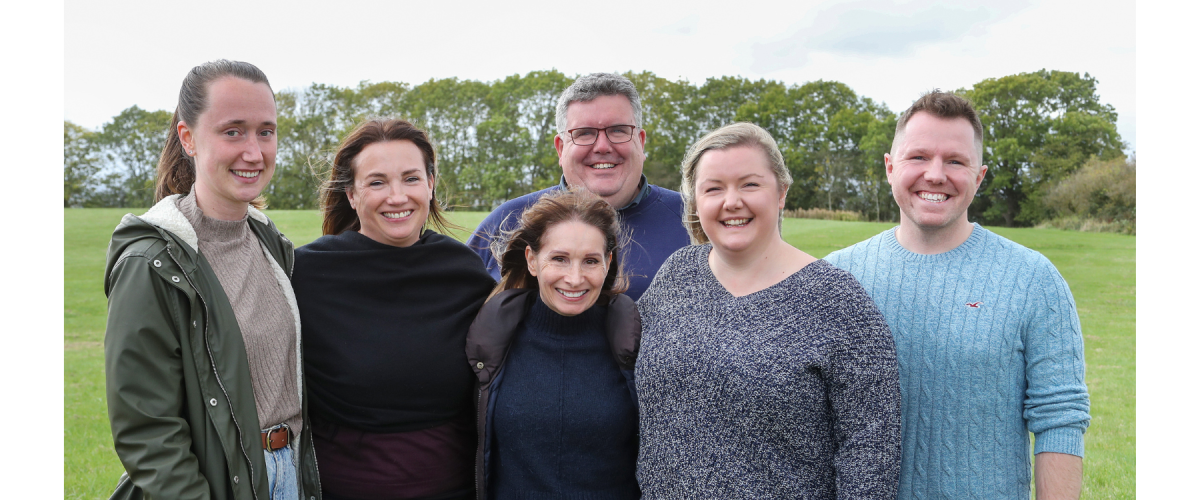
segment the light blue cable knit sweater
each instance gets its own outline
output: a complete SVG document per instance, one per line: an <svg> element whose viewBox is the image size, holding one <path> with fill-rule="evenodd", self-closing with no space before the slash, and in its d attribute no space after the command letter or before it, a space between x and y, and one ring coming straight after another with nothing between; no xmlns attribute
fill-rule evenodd
<svg viewBox="0 0 1200 500"><path fill-rule="evenodd" d="M899 499L948 498L1012 499L1030 496L1029 431L1035 435L1034 453L1055 452L1084 456L1083 434L1090 421L1081 330L1072 295L1064 279L1046 257L976 225L967 241L949 252L935 255L919 255L901 247L892 228L870 239L829 255L825 260L852 273L874 299L893 333L900 368L902 403L902 454Z"/></svg>

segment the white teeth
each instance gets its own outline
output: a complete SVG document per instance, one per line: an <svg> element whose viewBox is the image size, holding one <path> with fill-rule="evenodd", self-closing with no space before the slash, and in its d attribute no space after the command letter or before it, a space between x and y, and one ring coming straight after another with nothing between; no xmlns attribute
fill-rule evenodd
<svg viewBox="0 0 1200 500"><path fill-rule="evenodd" d="M932 202L941 202L946 200L948 196L943 193L936 193L922 192L917 194L921 199Z"/></svg>
<svg viewBox="0 0 1200 500"><path fill-rule="evenodd" d="M599 164L595 164L591 165L591 168L596 169L610 169L615 167L615 164L609 163L597 163Z"/></svg>
<svg viewBox="0 0 1200 500"><path fill-rule="evenodd" d="M394 219L406 217L412 213L412 209L407 211L399 212L386 212L382 214L385 218Z"/></svg>
<svg viewBox="0 0 1200 500"><path fill-rule="evenodd" d="M734 219L721 222L726 226L731 226L738 227L746 225L751 219L749 218L742 218L738 219Z"/></svg>
<svg viewBox="0 0 1200 500"><path fill-rule="evenodd" d="M585 294L587 290L575 292L568 292L561 289L556 289L559 293L567 297L572 298L577 298Z"/></svg>
<svg viewBox="0 0 1200 500"><path fill-rule="evenodd" d="M259 177L260 171L254 171L250 172L231 170L234 174L240 177L247 178L254 178Z"/></svg>

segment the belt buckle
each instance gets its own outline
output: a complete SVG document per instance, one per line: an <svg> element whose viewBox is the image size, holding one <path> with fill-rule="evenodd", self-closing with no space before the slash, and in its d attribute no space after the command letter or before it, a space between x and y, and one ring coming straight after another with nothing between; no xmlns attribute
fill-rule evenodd
<svg viewBox="0 0 1200 500"><path fill-rule="evenodd" d="M272 440L275 433L281 430L288 433L285 438L290 437L290 432L287 424L279 424L281 425L265 432L266 446L267 451L274 451L278 449L282 449L286 445L276 448Z"/></svg>

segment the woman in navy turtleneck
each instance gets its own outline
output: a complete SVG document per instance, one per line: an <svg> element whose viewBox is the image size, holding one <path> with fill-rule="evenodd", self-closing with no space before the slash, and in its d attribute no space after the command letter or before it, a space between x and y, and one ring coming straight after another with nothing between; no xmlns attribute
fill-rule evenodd
<svg viewBox="0 0 1200 500"><path fill-rule="evenodd" d="M524 212L517 228L505 238L506 246L493 253L501 256L501 281L471 326L467 339L467 358L478 376L477 423L479 435L476 463L477 498L558 498L637 499L640 495L635 476L637 445L637 407L632 374L640 336L640 320L634 302L621 293L627 285L619 270L621 229L615 211L603 200L583 190L566 190L548 194Z"/></svg>

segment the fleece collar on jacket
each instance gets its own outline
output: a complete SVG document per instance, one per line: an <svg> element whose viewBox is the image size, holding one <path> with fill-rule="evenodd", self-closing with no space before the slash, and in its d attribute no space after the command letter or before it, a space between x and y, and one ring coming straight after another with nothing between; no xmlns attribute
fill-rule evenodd
<svg viewBox="0 0 1200 500"><path fill-rule="evenodd" d="M176 204L177 199L184 195L176 194L165 197L139 218L128 213L123 217L121 225L126 225L135 222L138 218L157 227L167 230L189 245L193 251L198 251L198 238L193 227L182 212L178 208ZM248 216L264 224L268 223L268 217L253 206L247 206Z"/></svg>
<svg viewBox="0 0 1200 500"><path fill-rule="evenodd" d="M140 220L167 231L171 233L191 247L194 252L198 252L198 237L193 227L186 217L177 207L176 200L183 195L176 194L165 197L139 218L129 213L123 217L119 227L135 223ZM292 315L297 336L296 349L297 367L296 365L297 387L300 392L301 401L303 401L302 355L300 338L301 326L297 303L288 274L283 270L264 244L260 240L260 244L284 295ZM269 220L265 214L252 206L247 206L248 216L264 224L269 224Z"/></svg>

